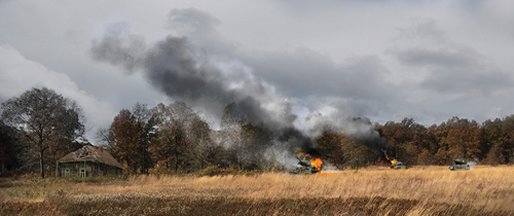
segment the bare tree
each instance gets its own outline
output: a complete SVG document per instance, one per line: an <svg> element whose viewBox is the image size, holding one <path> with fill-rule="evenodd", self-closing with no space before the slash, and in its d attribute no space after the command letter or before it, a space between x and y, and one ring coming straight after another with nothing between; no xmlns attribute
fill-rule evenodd
<svg viewBox="0 0 514 216"><path fill-rule="evenodd" d="M39 162L40 177L45 178L45 159L49 156L51 160L55 160L59 152L64 152L67 148L71 148L73 142L78 138L82 136L84 132L83 117L80 109L75 103L52 90L45 88L39 89L35 88L27 91L20 96L12 98L2 104L2 118L7 125L14 127L22 133L24 140L27 145L25 149L27 158L38 158ZM52 155L48 155L50 149Z"/></svg>
<svg viewBox="0 0 514 216"><path fill-rule="evenodd" d="M151 159L150 150L150 146L154 139L156 135L157 131L157 126L158 120L155 111L148 108L146 104L136 103L133 108L133 115L136 121L136 123L139 129L139 144L135 150L138 152L140 163L140 172L143 174L149 174L149 170L153 163Z"/></svg>
<svg viewBox="0 0 514 216"><path fill-rule="evenodd" d="M158 104L155 109L158 120L158 131L157 142L152 145L152 150L154 158L160 164L170 171L179 172L190 172L205 167L209 161L206 157L207 152L211 150L209 145L211 144L210 135L210 129L207 123L200 118L200 116L184 103L180 102L176 102L169 105Z"/></svg>

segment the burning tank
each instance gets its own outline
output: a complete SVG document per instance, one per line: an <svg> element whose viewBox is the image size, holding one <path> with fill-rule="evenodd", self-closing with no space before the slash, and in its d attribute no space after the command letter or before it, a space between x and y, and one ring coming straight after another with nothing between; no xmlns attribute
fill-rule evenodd
<svg viewBox="0 0 514 216"><path fill-rule="evenodd" d="M317 173L321 171L323 167L323 162L320 158L311 156L311 155L307 153L300 152L296 154L296 158L298 159L298 162L295 168L289 170L289 173L296 174L312 174Z"/></svg>
<svg viewBox="0 0 514 216"><path fill-rule="evenodd" d="M449 169L453 171L458 170L469 170L470 168L470 164L466 161L462 159L456 159L458 160L454 160L452 164L449 168Z"/></svg>
<svg viewBox="0 0 514 216"><path fill-rule="evenodd" d="M390 161L391 165L390 166L391 169L405 169L407 168L406 164L400 161L395 160L397 159L393 159L391 160Z"/></svg>
<svg viewBox="0 0 514 216"><path fill-rule="evenodd" d="M390 161L390 168L393 169L407 169L407 165L404 163L400 161L399 161L395 158L390 157L384 149L383 152L387 160Z"/></svg>

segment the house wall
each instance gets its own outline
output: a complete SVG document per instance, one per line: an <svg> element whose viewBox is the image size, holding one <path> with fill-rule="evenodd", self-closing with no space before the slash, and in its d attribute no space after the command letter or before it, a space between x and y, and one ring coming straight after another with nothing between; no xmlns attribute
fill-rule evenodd
<svg viewBox="0 0 514 216"><path fill-rule="evenodd" d="M111 176L118 175L122 174L122 169L104 164L100 163L92 162L86 161L88 162L82 162L79 161L75 162L62 162L58 164L59 168L59 176L64 177L83 177L106 176ZM81 170L85 170L83 171L84 176L81 176Z"/></svg>

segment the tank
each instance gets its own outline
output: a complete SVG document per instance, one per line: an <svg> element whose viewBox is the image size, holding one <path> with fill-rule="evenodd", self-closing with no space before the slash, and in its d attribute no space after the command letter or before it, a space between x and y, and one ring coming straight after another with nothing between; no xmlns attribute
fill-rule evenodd
<svg viewBox="0 0 514 216"><path fill-rule="evenodd" d="M301 153L300 153L296 155L298 162L295 168L289 170L289 173L294 174L311 174L315 173L320 172L322 168L323 162L320 158L310 156L309 154Z"/></svg>
<svg viewBox="0 0 514 216"><path fill-rule="evenodd" d="M404 163L395 159L391 159L390 162L390 168L393 169L407 169L407 167L406 163Z"/></svg>
<svg viewBox="0 0 514 216"><path fill-rule="evenodd" d="M391 166L392 169L407 169L407 165L405 163L401 162L397 162L396 164Z"/></svg>
<svg viewBox="0 0 514 216"><path fill-rule="evenodd" d="M407 169L407 165L404 163L400 161L399 161L394 157L390 157L386 150L382 150L386 159L390 161L390 168L393 169Z"/></svg>
<svg viewBox="0 0 514 216"><path fill-rule="evenodd" d="M453 171L458 170L468 170L470 169L470 165L465 160L459 159L458 160L454 160L452 164L449 168L449 169Z"/></svg>

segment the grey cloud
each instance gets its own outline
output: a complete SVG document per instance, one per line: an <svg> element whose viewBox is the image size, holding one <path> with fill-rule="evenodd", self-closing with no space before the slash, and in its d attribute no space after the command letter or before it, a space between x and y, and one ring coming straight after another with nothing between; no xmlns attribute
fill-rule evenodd
<svg viewBox="0 0 514 216"><path fill-rule="evenodd" d="M219 25L221 23L218 19L211 15L203 11L192 8L188 8L186 9L173 9L169 12L168 16L168 20L167 27L172 30L183 32L194 32L195 34L208 33L214 31L215 26Z"/></svg>
<svg viewBox="0 0 514 216"><path fill-rule="evenodd" d="M127 33L128 30L125 23L118 23L110 26L109 30L100 41L96 40L93 41L92 52L93 59L98 60L106 60L113 64L121 64L130 71L141 65L143 60L146 47L143 37Z"/></svg>
<svg viewBox="0 0 514 216"><path fill-rule="evenodd" d="M445 93L469 93L473 94L478 93L485 95L490 95L496 91L505 89L506 88L511 88L513 83L511 78L506 74L496 71L492 71L487 68L476 68L468 67L464 68L446 69L442 68L433 70L431 75L422 83L422 86L433 90Z"/></svg>
<svg viewBox="0 0 514 216"><path fill-rule="evenodd" d="M476 95L478 93L482 95L490 95L498 91L510 88L514 83L511 76L498 68L488 58L472 48L452 41L437 25L434 20L426 20L410 27L402 30L400 38L411 39L403 42L408 45L410 41L416 46L408 46L401 48L396 47L387 51L394 55L400 64L413 68L428 70L428 75L418 86L438 93L454 94L469 97Z"/></svg>
<svg viewBox="0 0 514 216"><path fill-rule="evenodd" d="M67 74L59 73L48 69L39 63L28 59L17 50L9 45L4 45L0 44L0 102L6 99L17 96L32 88L37 88L46 87L54 90L66 97L75 101L82 107L89 126L97 127L108 122L114 111L110 104L105 101L99 99L80 88L75 81L70 78ZM90 136L96 132L88 130L86 135Z"/></svg>
<svg viewBox="0 0 514 216"><path fill-rule="evenodd" d="M356 115L361 115L374 114L379 111L375 108L383 109L387 109L388 103L396 101L397 97L394 93L398 87L385 81L384 77L389 72L382 64L380 58L373 56L354 57L339 64L332 61L327 57L312 51L304 50L298 50L294 52L267 52L256 54L248 54L243 57L245 63L249 65L254 71L258 75L272 83L282 92L290 97L301 98L305 99L311 97L317 98L334 97L343 98L350 102L345 105L355 112ZM311 102L320 104L321 100Z"/></svg>
<svg viewBox="0 0 514 216"><path fill-rule="evenodd" d="M447 36L445 32L438 28L437 24L434 20L418 18L413 20L415 22L406 28L399 28L399 34L394 39L400 42L405 39L410 40L415 39L429 40L434 41L439 43L448 41Z"/></svg>
<svg viewBox="0 0 514 216"><path fill-rule="evenodd" d="M514 84L512 78L507 74L487 62L486 57L480 55L475 51L469 48L455 48L451 47L446 49L415 48L396 51L395 54L400 63L409 66L419 66L428 68L429 74L421 84L422 87L439 92L448 93L470 93L474 94L478 92L485 95L491 94L495 91L509 88Z"/></svg>
<svg viewBox="0 0 514 216"><path fill-rule="evenodd" d="M425 48L411 48L413 49L403 50L395 53L399 61L403 64L411 66L423 66L446 67L465 67L471 63L475 64L476 60L480 60L469 50L455 50L457 51L443 49L433 50Z"/></svg>

